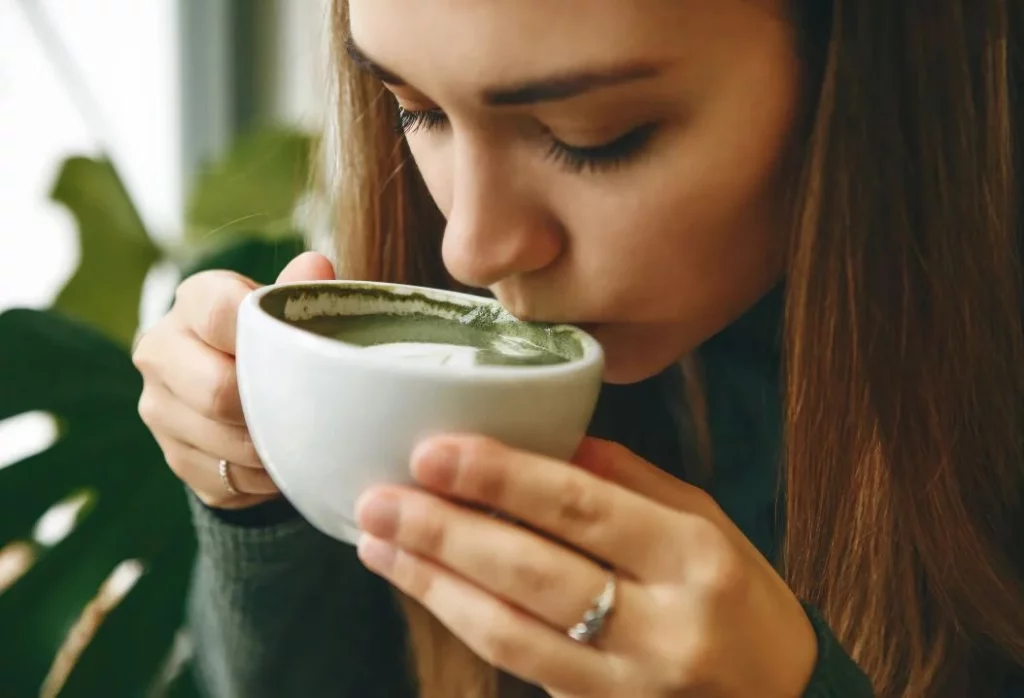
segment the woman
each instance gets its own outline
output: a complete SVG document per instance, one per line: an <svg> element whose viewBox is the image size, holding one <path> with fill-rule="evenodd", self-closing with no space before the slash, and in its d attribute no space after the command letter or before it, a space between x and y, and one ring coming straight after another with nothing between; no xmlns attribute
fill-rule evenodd
<svg viewBox="0 0 1024 698"><path fill-rule="evenodd" d="M367 491L357 512L365 534L357 552L315 533L279 496L248 441L232 371L235 309L253 283L228 273L208 273L186 280L168 317L139 344L135 359L146 380L139 408L175 471L190 487L200 545L191 612L201 681L216 696L505 696L544 690L555 696L1024 696L1024 568L1019 533L1024 525L1024 355L1020 275L1021 4L1008 0L895 3L885 0L636 0L632 2L338 0L334 13L340 93L339 275L488 290L520 317L582 323L608 350L607 384L592 432L571 464L552 462L466 434L424 442L409 463L422 488ZM307 253L283 271L286 280L331 278L336 270L321 256ZM482 503L526 522L525 527L475 513ZM599 621L575 628L588 608Z"/></svg>

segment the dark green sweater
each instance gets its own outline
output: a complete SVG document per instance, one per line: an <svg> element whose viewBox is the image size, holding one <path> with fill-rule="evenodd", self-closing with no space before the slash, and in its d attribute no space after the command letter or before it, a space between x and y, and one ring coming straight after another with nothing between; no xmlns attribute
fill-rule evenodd
<svg viewBox="0 0 1024 698"><path fill-rule="evenodd" d="M298 518L286 502L277 502L242 513L214 512L191 498L200 549L190 601L190 614L200 684L216 698L303 697L401 698L412 694L407 674L403 628L387 584L361 567L351 547L329 539ZM778 470L781 423L778 335L781 297L776 290L727 330L708 341L700 350L715 466L706 480L680 466L696 461L681 397L682 378L677 368L637 385L604 389L591 433L618 440L666 470L706 488L738 526L768 559L774 561L782 528ZM806 607L819 638L819 660L805 698L867 698L874 694L866 678L848 657L814 609Z"/></svg>

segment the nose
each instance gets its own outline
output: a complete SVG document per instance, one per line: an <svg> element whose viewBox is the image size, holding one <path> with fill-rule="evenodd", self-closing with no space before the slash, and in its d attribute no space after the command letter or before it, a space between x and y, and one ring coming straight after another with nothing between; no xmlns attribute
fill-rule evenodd
<svg viewBox="0 0 1024 698"><path fill-rule="evenodd" d="M560 256L563 245L563 235L556 219L537 192L509 159L493 149L484 148L481 144L466 143L456 146L454 169L452 175L448 219L442 246L442 256L449 273L458 281L471 287L488 288L505 279L528 274L546 268Z"/></svg>

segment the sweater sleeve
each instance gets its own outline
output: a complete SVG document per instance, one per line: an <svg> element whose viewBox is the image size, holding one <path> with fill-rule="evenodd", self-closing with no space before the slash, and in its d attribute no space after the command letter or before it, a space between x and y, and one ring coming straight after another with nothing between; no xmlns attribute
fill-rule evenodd
<svg viewBox="0 0 1024 698"><path fill-rule="evenodd" d="M193 644L195 678L204 694L213 698L254 698L286 696L321 697L402 697L410 694L403 662L405 640L400 619L388 586L361 566L352 547L323 535L299 517L260 526L233 524L188 494L198 541L198 551L187 609L190 638Z"/></svg>
<svg viewBox="0 0 1024 698"><path fill-rule="evenodd" d="M804 604L805 609L814 628L818 643L818 658L809 684L802 698L874 698L875 694L869 679L842 647L818 610L810 605Z"/></svg>

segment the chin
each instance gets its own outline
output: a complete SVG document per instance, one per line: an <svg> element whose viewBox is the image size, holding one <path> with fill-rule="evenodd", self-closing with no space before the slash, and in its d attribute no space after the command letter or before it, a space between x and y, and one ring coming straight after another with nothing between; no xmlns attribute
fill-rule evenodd
<svg viewBox="0 0 1024 698"><path fill-rule="evenodd" d="M681 352L663 336L658 338L646 336L646 332L631 331L622 327L592 326L585 329L601 343L605 356L604 382L611 384L623 385L641 382L660 373L678 361L685 352Z"/></svg>

